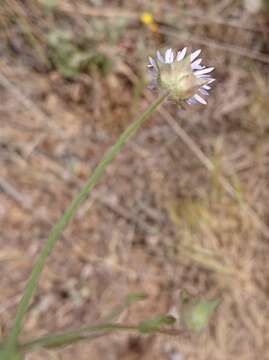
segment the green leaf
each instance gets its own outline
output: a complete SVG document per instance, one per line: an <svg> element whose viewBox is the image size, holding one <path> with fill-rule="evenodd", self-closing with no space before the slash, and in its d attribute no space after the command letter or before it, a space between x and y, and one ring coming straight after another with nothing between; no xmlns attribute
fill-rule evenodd
<svg viewBox="0 0 269 360"><path fill-rule="evenodd" d="M149 334L154 332L160 329L161 326L166 325L170 325L174 324L176 320L173 316L164 314L166 315L158 315L155 317L151 319L141 321L138 325L138 329L141 333L145 334Z"/></svg>
<svg viewBox="0 0 269 360"><path fill-rule="evenodd" d="M135 293L135 292L133 293L129 293L126 297L126 301L125 299L126 304L130 305L134 303L139 301L144 300L147 298L147 294L146 294L142 292Z"/></svg>
<svg viewBox="0 0 269 360"><path fill-rule="evenodd" d="M189 330L195 332L199 332L203 330L208 324L211 316L220 302L220 299L207 300L209 301L201 300L197 300L191 301L187 304L183 304L181 317L182 315L183 325Z"/></svg>
<svg viewBox="0 0 269 360"><path fill-rule="evenodd" d="M57 0L41 0L41 4L42 4L46 13L47 14L51 13L57 6Z"/></svg>
<svg viewBox="0 0 269 360"><path fill-rule="evenodd" d="M24 359L24 355L20 352L16 350L11 354L10 354L8 359L5 359L4 355L5 357L4 351L3 349L0 349L0 359L3 360L22 360Z"/></svg>
<svg viewBox="0 0 269 360"><path fill-rule="evenodd" d="M72 78L78 75L79 75L80 72L79 69L76 68L71 66L68 64L61 63L57 63L57 68L61 75L66 78Z"/></svg>
<svg viewBox="0 0 269 360"><path fill-rule="evenodd" d="M126 309L131 305L134 303L145 299L148 296L144 293L140 292L141 293L130 293L125 297L124 301L113 309L112 310L103 320L105 322L109 322L117 320L117 319L125 309Z"/></svg>

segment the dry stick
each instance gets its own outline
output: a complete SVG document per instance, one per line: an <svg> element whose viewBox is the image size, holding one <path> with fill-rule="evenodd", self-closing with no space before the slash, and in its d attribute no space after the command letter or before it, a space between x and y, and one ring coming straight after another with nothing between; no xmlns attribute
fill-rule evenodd
<svg viewBox="0 0 269 360"><path fill-rule="evenodd" d="M0 177L0 192L2 188L2 190L17 202L24 208L28 210L32 208L32 202L30 198L20 192L4 178L1 175Z"/></svg>
<svg viewBox="0 0 269 360"><path fill-rule="evenodd" d="M14 85L4 74L0 73L0 83L6 87L14 96L17 100L20 103L27 109L33 112L38 117L46 124L46 128L39 134L37 138L28 150L25 156L29 157L48 134L48 131L57 132L59 133L59 129L53 124L57 123L53 121L53 117L46 115L32 100L22 93L19 88ZM151 234L154 232L154 228L146 223L146 222L140 219L133 213L129 211L125 208L118 204L114 204L105 197L103 197L96 192L93 196L94 200L98 200L99 201L108 208L113 211L121 217L134 224L144 231ZM23 200L15 196L15 194L10 188L6 186L8 182L3 180L3 185L0 181L0 185L6 192L10 196L18 202L22 206L28 210L32 210L32 207L30 207L28 202L20 201ZM63 168L63 166L59 164L55 161L49 159L50 163L53 163L56 168L72 178L72 180L76 181L78 186L82 186L82 181L69 171ZM45 218L36 216L36 213L34 213L35 219L44 221L50 225L52 224ZM46 156L40 153L39 156ZM64 178L66 176L61 176Z"/></svg>
<svg viewBox="0 0 269 360"><path fill-rule="evenodd" d="M9 90L20 103L27 109L29 109L39 117L43 120L47 127L52 129L54 132L59 130L50 117L45 114L40 108L21 91L17 85L18 84L13 84L4 74L0 72L0 83Z"/></svg>
<svg viewBox="0 0 269 360"><path fill-rule="evenodd" d="M190 18L194 18L193 23L199 25L206 25L215 24L223 26L233 27L237 29L253 32L258 33L265 31L263 29L255 28L254 26L250 26L247 24L239 23L241 22L231 20L227 20L218 16L212 15L213 14L208 15L204 13L200 12L193 12L185 10L183 12L181 9L181 12L184 17L186 16ZM178 18L174 20L178 20Z"/></svg>
<svg viewBox="0 0 269 360"><path fill-rule="evenodd" d="M154 227L150 225L145 221L136 216L136 214L124 207L118 203L116 204L111 201L105 194L100 193L97 191L91 195L91 201L98 201L119 216L138 227L147 233L151 234L155 232ZM48 162L61 177L64 181L67 177L72 180L76 185L76 186L80 187L83 185L83 181L69 170L64 168L64 166L54 160L49 158L44 154L37 151L35 154L36 157ZM79 212L79 217L83 217L84 212L82 207ZM130 146L131 140L129 144Z"/></svg>
<svg viewBox="0 0 269 360"><path fill-rule="evenodd" d="M201 162L209 172L214 172L215 167L212 161L205 155L191 138L178 123L174 119L167 111L162 108L158 110L165 120L171 127L174 131L180 138L188 147ZM257 214L252 208L251 206L244 201L240 203L243 210L253 219L263 235L267 238L269 238L269 227L261 220ZM236 191L230 183L222 176L220 176L220 182L225 191L233 198L238 199Z"/></svg>
<svg viewBox="0 0 269 360"><path fill-rule="evenodd" d="M259 61L264 63L269 64L269 58L267 55L257 52L252 52L248 49L233 45L226 43L219 44L211 38L203 37L199 37L190 33L173 30L169 29L163 26L156 31L161 34L168 35L178 38L182 38L185 40L191 40L191 42L198 43L204 46L211 47L222 51L226 51L232 53L236 55L245 57L250 59Z"/></svg>
<svg viewBox="0 0 269 360"><path fill-rule="evenodd" d="M165 120L171 127L174 131L180 138L188 147L201 162L209 172L213 172L216 169L213 163L201 150L192 139L179 124L175 120L168 111L167 111L161 106L158 110ZM245 201L240 203L242 209L253 219L263 235L267 238L269 238L269 228L262 220L253 208ZM222 176L220 176L220 182L223 188L233 199L238 200L237 192L229 182ZM137 81L137 76L132 70L128 70L128 75L133 82ZM152 94L151 96L147 96L150 101L152 98Z"/></svg>
<svg viewBox="0 0 269 360"><path fill-rule="evenodd" d="M125 18L140 20L141 13L133 11L123 10L115 7L113 8L105 7L100 8L80 5L81 6L76 7L76 12L83 16L110 18L126 17ZM196 12L180 9L179 14L183 16L197 19L202 21L207 25L211 23L233 27L240 29L245 30L256 32L261 32L262 30L252 27L246 24L241 24L238 22L223 19L218 16L208 15L204 13L200 12ZM74 5L69 4L65 1L58 1L58 6L60 10L69 14L74 12ZM158 21L164 23L164 19L161 19L153 15L157 22ZM178 21L179 16L177 14L177 18L174 19Z"/></svg>
<svg viewBox="0 0 269 360"><path fill-rule="evenodd" d="M139 19L140 14L137 13L133 11L124 10L114 7L115 8L104 7L100 7L100 8L88 6L81 5L77 6L76 4L76 13L86 16L110 18L113 17L117 18L120 17L124 17L132 19ZM66 2L66 0L60 0L62 1L58 1L58 6L60 10L69 13L73 14L74 12L74 5L70 5L72 4Z"/></svg>
<svg viewBox="0 0 269 360"><path fill-rule="evenodd" d="M201 150L192 139L185 131L163 107L161 106L158 110L160 114L164 117L165 121L169 124L174 131L188 147L201 162L209 172L213 172L216 169L213 163ZM263 235L267 238L269 238L269 228L262 220L251 206L246 202L241 202L240 204L242 208L253 219ZM222 176L220 176L220 182L223 188L233 199L238 200L237 192L229 182ZM136 74L132 70L128 69L127 73L131 81L136 82L137 78ZM146 97L150 100L152 99L152 95Z"/></svg>
<svg viewBox="0 0 269 360"><path fill-rule="evenodd" d="M269 64L269 58L267 55L257 52L252 52L248 49L230 44L227 43L221 44L218 43L212 39L205 37L199 37L187 32L183 33L180 31L172 30L168 23L167 26L158 27L156 32L166 35L174 36L174 37L186 39L203 45L232 53L236 55L241 56ZM115 8L104 8L100 9L92 7L84 6L75 9L82 15L87 16L116 18L119 17L124 17L132 19L140 20L141 13L137 13L123 10ZM65 12L73 13L74 9L72 5L62 2L59 4L59 8ZM185 16L191 16L205 18L203 15L191 14L185 11L180 12ZM227 23L226 25L239 27L238 24L231 23ZM225 24L224 22L217 18L215 23ZM214 21L213 17L208 20ZM255 30L253 29L247 29L250 30Z"/></svg>
<svg viewBox="0 0 269 360"><path fill-rule="evenodd" d="M20 103L27 109L34 113L38 118L42 119L46 127L43 131L38 137L27 153L29 156L43 139L44 139L50 129L55 133L61 133L57 127L55 122L51 121L51 117L47 115L30 99L14 84L2 73L0 71L0 82L4 87L8 89L18 101Z"/></svg>

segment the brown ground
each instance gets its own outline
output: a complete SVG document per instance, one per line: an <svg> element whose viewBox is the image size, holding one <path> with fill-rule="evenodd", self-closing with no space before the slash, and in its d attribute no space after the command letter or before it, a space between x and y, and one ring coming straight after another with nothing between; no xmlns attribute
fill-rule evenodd
<svg viewBox="0 0 269 360"><path fill-rule="evenodd" d="M222 302L208 329L198 336L192 335L182 338L157 335L145 337L134 334L115 334L54 352L42 351L30 354L27 359L155 359L184 360L269 359L269 265L268 261L269 241L268 179L269 167L269 112L268 97L269 75L269 17L266 8L253 15L246 11L240 1L199 1L181 2L155 1L149 8L141 1L78 1L74 10L71 1L59 0L57 9L47 10L42 4L50 1L11 1L1 4L0 119L0 261L1 277L0 322L3 337L9 327L26 280L32 265L51 227L117 135L145 107L152 97L144 83L146 57L160 47L202 47L205 61L215 66L217 82L206 107L198 106L179 112L170 104L165 104L138 133L108 169L107 174L83 206L56 246L45 270L24 326L23 338L97 321L130 292L145 291L149 296L147 300L134 306L122 316L121 323L135 322L158 313L168 312L177 307L179 291L184 287L194 294L207 297L222 296ZM72 30L76 42L83 48L86 39L96 54L102 53L113 63L105 75L94 65L80 71L72 80L65 79L53 61L46 43L46 33L57 28ZM139 22L139 14L146 10L153 11L158 21L157 28L151 29ZM116 14L106 6L116 8Z"/></svg>

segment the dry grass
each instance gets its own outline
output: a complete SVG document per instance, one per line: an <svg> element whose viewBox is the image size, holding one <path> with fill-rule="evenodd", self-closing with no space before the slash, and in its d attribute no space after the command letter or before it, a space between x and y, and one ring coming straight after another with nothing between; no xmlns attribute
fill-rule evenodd
<svg viewBox="0 0 269 360"><path fill-rule="evenodd" d="M146 104L150 96L145 89L145 58L159 47L172 46L181 47L188 43L192 48L202 45L207 62L216 66L217 83L206 108L195 107L179 113L172 105L166 104L139 133L109 168L108 174L85 204L56 247L44 274L25 325L25 337L97 320L130 291L146 291L150 298L124 314L122 321L133 321L178 307L178 294L181 288L208 297L221 295L223 300L209 329L199 336L190 335L183 339L164 336L143 337L127 334L114 335L57 352L42 352L29 355L29 359L115 359L182 359L223 359L269 359L269 341L267 328L269 283L268 247L268 172L269 162L268 131L269 127L268 88L269 78L268 15L265 11L255 15L248 14L240 1L193 1L183 8L181 2L155 2L150 9L156 15L157 32L153 32L139 20L141 13L150 8L137 1L121 5L115 0L104 10L80 0L75 8L68 1L59 1L56 8L44 8L43 1L12 1L3 3L1 15L0 76L1 89L0 131L0 246L1 288L0 305L0 333L4 336L10 324L26 278L51 225L59 216L73 195L121 130ZM48 32L59 28L73 31L72 48L95 56L87 66L82 66L72 80L64 79L48 47L46 36ZM103 63L96 62L96 55L101 54L113 64L104 75Z"/></svg>

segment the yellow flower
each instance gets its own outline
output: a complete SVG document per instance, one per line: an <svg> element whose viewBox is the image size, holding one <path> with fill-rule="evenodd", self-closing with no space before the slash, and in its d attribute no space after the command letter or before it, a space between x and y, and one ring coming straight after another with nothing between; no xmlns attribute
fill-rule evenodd
<svg viewBox="0 0 269 360"><path fill-rule="evenodd" d="M145 24L152 32L156 32L158 29L158 27L156 23L155 22L153 15L149 12L144 12L140 17L141 22Z"/></svg>

